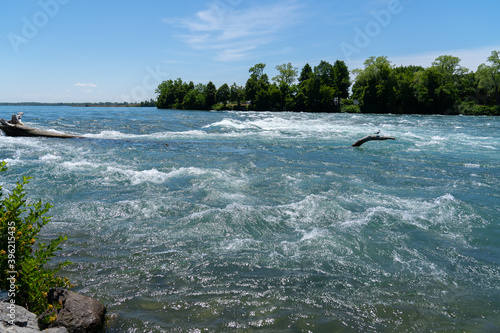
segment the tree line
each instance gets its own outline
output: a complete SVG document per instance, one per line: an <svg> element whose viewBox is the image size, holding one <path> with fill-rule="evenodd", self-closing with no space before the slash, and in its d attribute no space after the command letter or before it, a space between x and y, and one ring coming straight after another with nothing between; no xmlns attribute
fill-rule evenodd
<svg viewBox="0 0 500 333"><path fill-rule="evenodd" d="M340 112L340 100L349 96L350 81L348 68L343 61L336 61L334 65L322 60L319 65L313 68L307 63L298 76L298 69L290 63L276 66L279 74L270 80L268 75L264 71L266 65L262 63L257 64L249 69L250 76L244 86L238 86L235 82L230 86L225 83L218 88L210 81L207 85L183 82L182 79L163 81L156 90L157 98L156 104L158 108L207 110L212 109L227 109L229 103L231 108L253 110L298 111Z"/></svg>
<svg viewBox="0 0 500 333"><path fill-rule="evenodd" d="M364 68L350 71L343 61L337 60L333 65L326 61L322 61L313 68L307 63L300 72L291 63L275 66L279 74L270 80L264 71L266 64L259 63L249 69L250 75L244 86L223 84L218 88L210 81L207 85L184 82L180 79L163 81L156 90L157 97L156 106L161 109L219 110L224 109L321 112L351 112L374 113L415 114L471 114L500 115L500 51L493 51L485 63L479 66L477 71L473 72L460 65L461 59L450 55L439 56L428 69L420 66L394 66L385 56L368 58L364 63ZM352 83L350 73L354 78Z"/></svg>

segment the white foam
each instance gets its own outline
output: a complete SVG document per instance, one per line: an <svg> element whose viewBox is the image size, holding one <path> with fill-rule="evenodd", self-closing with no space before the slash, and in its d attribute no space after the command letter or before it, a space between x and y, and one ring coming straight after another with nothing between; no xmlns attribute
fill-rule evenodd
<svg viewBox="0 0 500 333"><path fill-rule="evenodd" d="M450 195L449 193L435 199L435 204L440 205L446 202L456 202L456 201L455 197L451 194Z"/></svg>
<svg viewBox="0 0 500 333"><path fill-rule="evenodd" d="M128 134L120 132L121 131L103 131L97 134L93 133L83 134L84 137L100 139L129 139L142 137L143 135Z"/></svg>
<svg viewBox="0 0 500 333"><path fill-rule="evenodd" d="M255 248L255 246L263 242L252 239L247 238L247 239L236 238L231 240L226 241L222 244L222 248L228 251L236 251L244 249Z"/></svg>
<svg viewBox="0 0 500 333"><path fill-rule="evenodd" d="M40 158L41 161L46 161L46 162L50 161L54 161L62 158L61 156L50 154L46 154L48 155L45 155L41 157Z"/></svg>
<svg viewBox="0 0 500 333"><path fill-rule="evenodd" d="M177 178L181 177L190 176L198 177L203 175L207 175L216 178L225 178L226 176L222 171L215 169L215 170L192 167L175 168L168 172L159 171L155 168L139 171L131 169L125 169L113 166L107 166L107 175L115 173L123 175L130 181L132 185L138 185L147 182L162 184L173 178ZM107 180L110 179L108 175Z"/></svg>
<svg viewBox="0 0 500 333"><path fill-rule="evenodd" d="M99 167L99 164L93 163L87 161L81 160L77 160L75 161L66 161L61 164L62 167L71 171L80 171L90 169L95 169Z"/></svg>
<svg viewBox="0 0 500 333"><path fill-rule="evenodd" d="M242 121L231 119L227 119L227 118L217 122L205 126L202 128L221 127L225 127L238 129L242 129L255 128L255 125L251 124L253 123L249 121Z"/></svg>
<svg viewBox="0 0 500 333"><path fill-rule="evenodd" d="M480 168L480 164L471 163L467 163L463 165L467 168Z"/></svg>
<svg viewBox="0 0 500 333"><path fill-rule="evenodd" d="M6 162L8 166L11 165L15 165L24 163L20 160L20 158L13 159L7 158L6 159L2 159L2 161Z"/></svg>
<svg viewBox="0 0 500 333"><path fill-rule="evenodd" d="M319 238L324 237L325 231L325 230L314 228L313 230L309 231L303 231L303 236L300 241L302 242L311 240L315 240Z"/></svg>
<svg viewBox="0 0 500 333"><path fill-rule="evenodd" d="M226 129L230 133L210 133L214 134L238 136L251 134L265 137L278 138L289 138L293 137L308 138L326 138L324 139L344 138L348 136L357 136L361 133L368 133L374 130L374 125L353 126L344 119L339 119L339 116L329 115L326 119L313 114L297 114L281 113L279 114L267 112L261 113L253 113L245 114L245 120L226 118L220 121L204 126L208 129L217 128ZM385 125L386 130L394 127L390 125Z"/></svg>

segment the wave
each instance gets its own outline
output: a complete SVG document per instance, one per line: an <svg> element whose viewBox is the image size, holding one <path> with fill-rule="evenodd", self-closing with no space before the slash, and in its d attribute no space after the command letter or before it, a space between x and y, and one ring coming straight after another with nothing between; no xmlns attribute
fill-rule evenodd
<svg viewBox="0 0 500 333"><path fill-rule="evenodd" d="M118 179L123 178L122 176L129 181L130 181L131 185L136 185L148 182L159 184L161 184L173 178L192 177L199 177L205 175L209 175L212 177L217 178L224 177L223 173L218 170L212 170L194 167L189 167L175 168L168 172L159 171L154 168L152 169L139 171L135 170L108 166L106 172L108 179L118 174Z"/></svg>

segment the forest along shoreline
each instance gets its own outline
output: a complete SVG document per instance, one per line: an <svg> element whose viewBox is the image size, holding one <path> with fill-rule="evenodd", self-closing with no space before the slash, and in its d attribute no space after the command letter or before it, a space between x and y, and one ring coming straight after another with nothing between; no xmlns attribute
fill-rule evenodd
<svg viewBox="0 0 500 333"><path fill-rule="evenodd" d="M249 69L250 76L244 86L239 86L234 82L230 87L226 82L218 88L211 81L207 84L186 82L181 79L163 81L156 90L156 106L161 109L285 111L366 113L469 115L500 115L500 51L493 51L486 61L474 72L460 65L461 60L457 57L446 55L438 56L429 68L418 66L393 66L386 56L368 58L364 63L364 69L356 69L350 72L344 61L337 60L333 65L324 60L313 68L308 64L303 67L299 75L298 69L290 63L276 66L279 74L271 79L264 71L266 65L262 63L257 64ZM351 74L354 79L351 83Z"/></svg>

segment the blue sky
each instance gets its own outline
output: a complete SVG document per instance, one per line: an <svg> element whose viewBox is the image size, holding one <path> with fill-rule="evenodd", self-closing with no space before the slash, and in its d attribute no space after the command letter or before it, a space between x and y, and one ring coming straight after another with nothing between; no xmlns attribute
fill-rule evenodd
<svg viewBox="0 0 500 333"><path fill-rule="evenodd" d="M224 83L244 85L249 76L248 69L257 63L266 63L265 71L271 79L276 73L275 66L290 62L300 70L307 63L314 67L322 60L330 61L344 60L350 69L362 68L364 60L371 56L386 56L396 65L421 65L427 68L438 55L451 54L462 59L462 65L475 71L478 65L485 62L492 50L500 50L500 2L496 0L349 0L284 0L280 1L240 0L198 0L178 1L156 0L42 0L36 1L0 0L0 102L104 102L139 101L155 97L154 89L163 80L180 78L197 83L214 82L217 87Z"/></svg>

